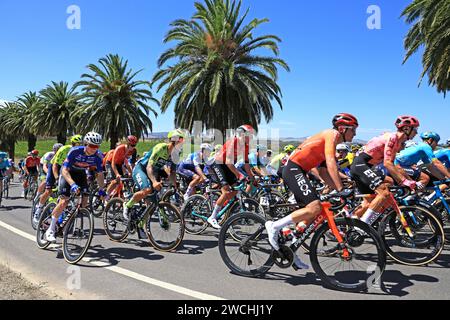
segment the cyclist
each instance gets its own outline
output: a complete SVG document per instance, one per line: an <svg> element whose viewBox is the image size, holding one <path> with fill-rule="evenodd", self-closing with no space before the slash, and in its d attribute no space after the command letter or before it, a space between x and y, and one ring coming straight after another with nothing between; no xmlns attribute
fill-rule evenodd
<svg viewBox="0 0 450 320"><path fill-rule="evenodd" d="M11 162L8 159L8 154L5 152L0 152L0 192L4 191L3 190L3 178L7 175L10 168L12 168Z"/></svg>
<svg viewBox="0 0 450 320"><path fill-rule="evenodd" d="M64 147L62 144L58 143L53 146L53 151L45 154L42 159L43 166L43 170L46 174L44 182L39 186L37 196L40 198L36 206L35 212L33 217L34 223L38 223L38 221L40 214L50 195L51 191L55 186L55 180L53 172L53 166L52 162L59 150Z"/></svg>
<svg viewBox="0 0 450 320"><path fill-rule="evenodd" d="M104 176L102 170L102 155L99 149L102 142L102 136L94 132L88 132L83 139L85 145L72 148L68 154L66 159L63 164L59 186L59 192L60 198L57 205L53 210L51 224L45 235L46 242L56 242L55 234L56 226L59 217L67 206L71 193L82 192L82 207L86 207L89 195L86 170L95 166L97 174L97 181L100 188L99 193L99 197L103 197L107 194L104 190Z"/></svg>
<svg viewBox="0 0 450 320"><path fill-rule="evenodd" d="M203 170L208 161L210 154L214 149L211 144L206 143L200 144L200 151L195 152L188 155L186 159L179 163L177 167L177 173L185 177L191 181L184 195L184 199L186 200L194 193L196 186L208 180Z"/></svg>
<svg viewBox="0 0 450 320"><path fill-rule="evenodd" d="M113 179L107 189L107 194L110 194L112 190L116 187L120 180L124 175L123 167L125 166L128 172L131 176L133 170L128 160L128 157L132 156L135 151L138 141L137 137L131 135L127 137L127 143L119 145L112 153L110 164L110 174Z"/></svg>
<svg viewBox="0 0 450 320"><path fill-rule="evenodd" d="M292 224L299 224L300 228L305 228L323 211L318 193L311 183L307 175L310 170L317 167L321 167L321 175L328 185L339 192L343 191L343 185L339 175L338 167L335 156L337 144L344 142L351 142L355 135L358 125L358 121L353 115L346 113L340 113L335 116L332 121L333 128L321 132L305 140L290 157L283 171L283 179L289 189L294 195L296 202L306 206L277 221L268 221L265 225L268 234L268 238L271 245L275 250L279 250L278 239L280 230L285 227ZM294 268L301 269L307 269L310 267L302 262L296 254L294 260Z"/></svg>
<svg viewBox="0 0 450 320"><path fill-rule="evenodd" d="M233 198L237 193L236 191L232 191L231 186L237 182L243 180L245 177L235 166L239 156L242 156L245 164L244 169L252 183L254 183L254 176L250 168L249 153L250 139L255 133L254 128L250 125L243 125L237 128L235 136L227 141L215 156L214 161L211 165L211 168L217 180L221 186L221 194L214 207L212 214L206 221L215 229L221 229L216 219L218 214L226 202Z"/></svg>
<svg viewBox="0 0 450 320"><path fill-rule="evenodd" d="M58 143L53 146L52 151L45 153L43 157L41 159L41 177L42 183L39 185L37 193L37 197L39 197L44 193L46 184L46 177L48 173L49 168L51 171L51 161L55 155L56 153L63 145L59 143Z"/></svg>
<svg viewBox="0 0 450 320"><path fill-rule="evenodd" d="M21 196L24 197L25 195L25 190L28 186L29 182L28 181L28 177L32 178L36 183L39 172L40 158L38 157L39 153L39 151L37 150L33 150L29 156L25 159L25 167L24 165L25 177L26 177L23 183L23 191Z"/></svg>
<svg viewBox="0 0 450 320"><path fill-rule="evenodd" d="M215 157L215 156L223 147L223 145L221 144L216 144L214 147L213 153L212 151L210 155L211 158Z"/></svg>
<svg viewBox="0 0 450 320"><path fill-rule="evenodd" d="M418 164L425 166L430 174L440 180L450 176L449 175L447 168L438 160L433 151L435 150L440 140L440 136L434 132L426 132L421 134L422 142L405 149L398 154L394 163L404 169L406 174L407 174L415 180L421 179L417 184L418 188L421 189L427 185L430 179L430 177L426 174L421 172L417 167Z"/></svg>
<svg viewBox="0 0 450 320"><path fill-rule="evenodd" d="M389 184L385 182L385 174L380 170L375 169L376 166L382 164L394 180L401 185L406 186L412 189L416 189L416 182L412 180L394 164L396 154L404 147L404 143L408 140L412 140L416 135L420 124L418 119L412 116L401 116L396 119L395 125L398 131L391 133L386 133L369 141L355 159L351 167L351 175L361 193L368 194L376 194L375 199L369 199L365 198L361 207L355 210L355 215L368 224L372 224L379 216L383 210L383 205L390 193L388 188Z"/></svg>
<svg viewBox="0 0 450 320"><path fill-rule="evenodd" d="M449 169L450 171L450 148L446 148L435 151L435 155L438 160L443 164L444 164L448 171ZM449 142L448 140L447 143Z"/></svg>
<svg viewBox="0 0 450 320"><path fill-rule="evenodd" d="M128 213L129 209L149 195L155 190L160 191L162 187L161 178L169 178L173 186L177 189L176 178L176 167L173 158L177 157L185 140L185 134L179 129L168 132L169 143L160 143L156 145L141 159L137 162L132 174L134 182L139 189L139 191L134 194L131 200L124 204L123 211L123 215L126 220L128 220ZM167 166L170 170L170 174L169 176L163 168Z"/></svg>
<svg viewBox="0 0 450 320"><path fill-rule="evenodd" d="M267 166L266 168L268 172L268 174L274 176L278 176L280 179L282 176L282 171L288 160L288 159L292 153L295 149L295 145L288 145L284 147L283 152L274 157Z"/></svg>

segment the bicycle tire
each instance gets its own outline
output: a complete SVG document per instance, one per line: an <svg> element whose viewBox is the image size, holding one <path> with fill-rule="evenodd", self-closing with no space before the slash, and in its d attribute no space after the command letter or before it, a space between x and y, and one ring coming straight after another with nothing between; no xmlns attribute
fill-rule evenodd
<svg viewBox="0 0 450 320"><path fill-rule="evenodd" d="M111 241L118 242L122 242L128 237L129 233L128 224L123 218L123 206L125 202L122 198L112 198L107 204L103 213L103 223L104 229L107 235ZM124 230L117 233L110 230L109 226L116 228L118 223L124 225ZM113 210L117 210L120 206L119 212L112 212Z"/></svg>
<svg viewBox="0 0 450 320"><path fill-rule="evenodd" d="M175 250L181 243L184 237L185 227L183 218L177 207L170 203L163 202L159 202L148 214L145 224L145 231L150 242L154 248L160 251L166 252ZM166 217L161 218L157 213L162 211L163 210L165 214L171 214ZM173 227L175 224L175 231L169 240L169 232ZM155 228L151 227L155 226Z"/></svg>
<svg viewBox="0 0 450 320"><path fill-rule="evenodd" d="M201 210L201 214L208 216L210 215L212 210L208 199L202 195L193 195L185 202L181 210L181 214L183 215L185 223L185 229L188 234L198 235L204 232L208 227L208 223L203 219L192 214L192 209Z"/></svg>
<svg viewBox="0 0 450 320"><path fill-rule="evenodd" d="M315 233L311 241L309 257L313 268L315 272L322 282L324 287L335 290L349 292L363 292L368 290L368 283L374 275L373 280L379 280L384 272L386 265L386 255L384 247L379 235L376 230L372 227L358 220L342 218L335 219L336 225L341 232L344 232L345 245L349 250L353 251L353 255L345 262L351 264L354 259L359 256L363 258L368 254L360 255L357 252L359 247L365 243L372 242L377 253L372 254L371 258L376 259L376 268L370 272L368 268L371 266L375 266L373 261L366 270L359 272L353 272L356 277L356 282L352 283L344 283L343 281L349 279L348 272L344 277L339 271L340 267L337 268L338 272L334 272L334 276L327 275L320 261L324 256L318 252L319 243L330 229L328 223L324 223ZM341 249L336 248L336 259L333 263L337 260L343 262L345 260L342 256L338 256ZM363 231L366 235L362 236L355 228ZM332 258L325 256L326 261ZM344 273L346 268L344 265L342 273ZM359 239L358 241L351 239Z"/></svg>
<svg viewBox="0 0 450 320"><path fill-rule="evenodd" d="M37 245L40 249L46 249L51 243L44 240L44 237L45 233L50 225L51 219L51 214L56 205L55 203L49 203L42 211L41 215L39 219L36 235L36 239Z"/></svg>
<svg viewBox="0 0 450 320"><path fill-rule="evenodd" d="M382 218L378 232L384 243L387 253L392 259L401 264L412 266L420 266L429 264L439 257L445 246L445 234L441 219L424 207L416 205L412 205L410 206L399 206L400 210L409 210L409 212L414 209L414 216L418 223L416 224L409 223L410 227L414 227L414 231L420 231L421 226L429 225L432 230L433 236L420 242L404 236L399 233L399 224L395 222L398 218L397 212L391 210ZM413 258L412 247L419 249L430 246L435 241L437 246L428 254L421 258ZM401 253L393 249L394 244L402 244L398 247L410 249ZM424 218L428 220L428 222L419 224ZM421 218L416 210L421 211ZM395 242L389 240L393 237L395 238ZM389 227L389 231L387 231L387 227ZM390 238L386 238L389 234Z"/></svg>
<svg viewBox="0 0 450 320"><path fill-rule="evenodd" d="M245 212L240 214L241 215L232 216L225 222L220 231L218 243L219 251L222 260L232 273L246 277L262 277L270 270L274 263L272 256L272 249L267 239L267 234L263 235L265 232L265 227L261 234L257 236L257 240L250 241L246 242L249 238L254 233L265 224L266 220L257 214L249 212ZM249 221L252 220L255 222L255 230L249 230L248 235L244 236L244 231L240 237L241 241L237 241L234 236L228 235L230 228L234 233L241 229L236 225L241 221ZM232 260L232 257L241 252L245 256L247 256L247 266L255 266L252 260L252 252L257 259L253 258L253 260L258 260L263 262L256 267L247 269ZM267 256L266 257L259 259L258 254L258 250ZM233 248L237 248L237 252L233 253ZM258 242L265 247L260 248ZM244 259L236 259L240 261L244 261ZM246 227L250 226L246 223Z"/></svg>
<svg viewBox="0 0 450 320"><path fill-rule="evenodd" d="M63 245L62 243L63 251L64 260L70 264L76 264L83 259L89 248L93 237L94 229L94 218L90 210L83 208L79 208L76 213L72 216L65 226L63 232ZM86 235L87 239L86 243L83 247L78 254L72 254L69 250L70 245L68 240L69 236L73 231L77 232L77 231L74 225L77 221L80 216L82 217L81 227L83 227L85 221L84 217L87 217L87 221L89 222L89 229ZM84 233L78 230L79 236L85 238Z"/></svg>

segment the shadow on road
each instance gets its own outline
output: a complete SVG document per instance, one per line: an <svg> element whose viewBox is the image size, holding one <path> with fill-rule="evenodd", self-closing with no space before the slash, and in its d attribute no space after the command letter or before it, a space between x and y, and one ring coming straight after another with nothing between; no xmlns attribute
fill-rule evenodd
<svg viewBox="0 0 450 320"><path fill-rule="evenodd" d="M218 241L214 239L215 240L200 240L202 239L188 240L184 239L181 244L180 247L173 253L180 254L202 254L207 249L209 249L217 247L218 243Z"/></svg>
<svg viewBox="0 0 450 320"><path fill-rule="evenodd" d="M10 211L22 209L31 209L31 206L2 206L1 208L0 206L0 211Z"/></svg>
<svg viewBox="0 0 450 320"><path fill-rule="evenodd" d="M83 265L84 266L94 268L100 268L110 266L114 266L118 264L121 260L128 260L139 259L139 258L147 260L160 260L165 257L147 249L145 250L139 250L127 247L127 248L116 247L112 248L106 248L101 245L96 245L91 247L90 247L86 257L91 259L92 262L101 262L109 264L101 267L87 264Z"/></svg>

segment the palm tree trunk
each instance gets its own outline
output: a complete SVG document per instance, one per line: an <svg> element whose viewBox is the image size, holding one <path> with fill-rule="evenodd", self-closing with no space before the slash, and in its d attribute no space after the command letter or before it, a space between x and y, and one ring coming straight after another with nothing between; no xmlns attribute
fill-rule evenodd
<svg viewBox="0 0 450 320"><path fill-rule="evenodd" d="M15 142L17 142L13 139L15 138L9 137L6 141L7 146L9 155L10 155L10 158L14 159L15 153Z"/></svg>
<svg viewBox="0 0 450 320"><path fill-rule="evenodd" d="M65 145L67 140L67 133L65 132L60 132L62 133L58 133L57 138L57 142L62 144Z"/></svg>
<svg viewBox="0 0 450 320"><path fill-rule="evenodd" d="M110 141L110 149L115 149L116 147L117 142L119 141L118 136L116 132L112 132L111 134Z"/></svg>
<svg viewBox="0 0 450 320"><path fill-rule="evenodd" d="M37 137L35 135L31 134L29 134L28 137L28 151L30 152L35 149L37 140Z"/></svg>

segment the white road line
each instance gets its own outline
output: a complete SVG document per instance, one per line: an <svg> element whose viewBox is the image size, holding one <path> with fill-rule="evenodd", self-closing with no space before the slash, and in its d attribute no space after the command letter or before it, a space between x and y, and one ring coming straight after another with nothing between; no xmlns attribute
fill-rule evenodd
<svg viewBox="0 0 450 320"><path fill-rule="evenodd" d="M132 271L119 267L115 266L111 266L107 263L98 261L93 261L96 259L90 258L83 258L83 261L99 267L102 267L116 273L145 283L163 288L167 290L202 300L226 300L223 298L207 294L162 281L148 277ZM0 222L0 226L26 239L35 242L37 237L31 235L1 221Z"/></svg>

